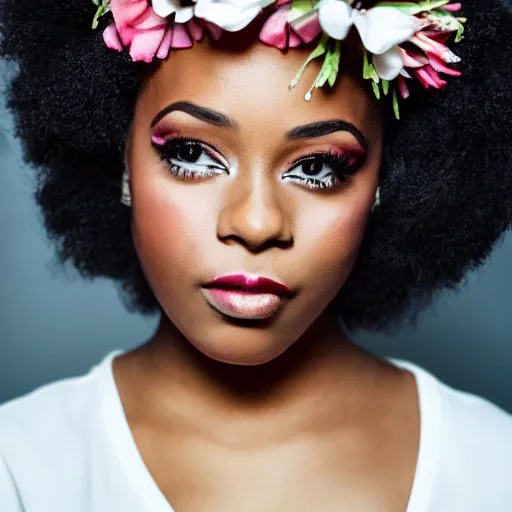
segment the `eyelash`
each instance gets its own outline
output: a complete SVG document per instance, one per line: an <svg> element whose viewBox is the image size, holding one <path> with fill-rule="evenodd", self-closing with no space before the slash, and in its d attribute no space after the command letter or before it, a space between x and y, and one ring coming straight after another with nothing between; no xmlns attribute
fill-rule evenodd
<svg viewBox="0 0 512 512"><path fill-rule="evenodd" d="M354 173L360 165L361 160L351 155L341 155L333 151L323 153L313 152L302 156L293 163L291 168L295 168L299 164L315 158L321 158L322 164L321 173L326 163L333 171L322 179L312 178L305 178L301 176L293 175L285 177L304 184L308 189L330 189L343 184L348 180L348 176ZM209 178L223 173L226 168L209 165L200 165L203 169L199 172L191 170L188 167L171 162L172 159L177 159L175 155L180 142L197 143L202 149L200 156L205 152L210 158L215 159L212 148L201 140L177 135L170 139L166 139L164 144L152 141L152 145L161 155L161 161L168 167L169 171L181 179L189 181L196 181ZM356 160L352 165L346 165L349 160ZM189 163L196 166L195 162Z"/></svg>
<svg viewBox="0 0 512 512"><path fill-rule="evenodd" d="M313 152L302 156L292 164L292 169L299 164L313 159L317 157L322 159L322 165L326 164L333 170L322 179L312 178L304 178L300 176L293 176L294 180L297 180L305 184L305 186L311 189L329 189L340 186L348 180L348 176L354 173L357 167L355 164L347 166L347 160L351 160L351 156L343 156L333 151L327 152Z"/></svg>

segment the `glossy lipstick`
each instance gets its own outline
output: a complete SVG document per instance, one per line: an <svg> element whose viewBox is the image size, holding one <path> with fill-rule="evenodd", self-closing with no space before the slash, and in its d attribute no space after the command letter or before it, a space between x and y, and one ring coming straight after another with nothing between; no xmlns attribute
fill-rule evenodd
<svg viewBox="0 0 512 512"><path fill-rule="evenodd" d="M222 313L235 318L248 319L263 319L272 316L284 305L286 298L292 295L291 290L283 284L265 277L255 276L249 276L241 274L234 274L218 277L202 287L203 294L210 305Z"/></svg>

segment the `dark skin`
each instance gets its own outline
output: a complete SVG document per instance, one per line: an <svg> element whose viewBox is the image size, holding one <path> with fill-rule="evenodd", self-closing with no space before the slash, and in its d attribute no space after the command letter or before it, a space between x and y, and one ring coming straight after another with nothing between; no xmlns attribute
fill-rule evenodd
<svg viewBox="0 0 512 512"><path fill-rule="evenodd" d="M157 332L145 345L114 360L114 375L134 439L152 477L176 512L218 512L305 510L396 511L406 509L414 477L419 441L419 418L416 385L412 375L358 348L327 306L345 282L354 266L375 195L382 150L382 123L356 71L348 66L331 92L316 89L309 103L302 98L320 69L316 62L307 69L297 87L290 91L287 85L311 50L297 49L285 55L256 41L240 52L232 52L233 40L222 44L202 43L189 50L176 52L154 72L138 99L127 152L132 194L132 234L144 272L164 312ZM296 294L269 319L240 322L210 307L200 293L201 284L232 270L265 275L286 283ZM225 169L214 177L186 180L171 173L151 139L193 136L214 148L213 159ZM365 156L344 184L325 190L308 188L302 182L284 178L301 167L294 163L309 154L334 151ZM237 123L235 127L215 125L181 111L173 111L154 122L155 116L171 103L184 100L220 112ZM287 132L300 125L340 118L358 131L340 130L310 138L288 139ZM319 176L332 170L326 166ZM354 133L363 134L364 143Z"/></svg>

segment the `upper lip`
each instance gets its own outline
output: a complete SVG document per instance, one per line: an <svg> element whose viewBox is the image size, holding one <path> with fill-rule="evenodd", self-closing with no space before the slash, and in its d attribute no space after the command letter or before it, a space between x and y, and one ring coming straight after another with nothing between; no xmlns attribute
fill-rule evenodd
<svg viewBox="0 0 512 512"><path fill-rule="evenodd" d="M252 276L241 274L232 274L228 275L220 276L203 286L207 288L237 289L263 293L271 293L279 295L291 295L292 291L285 285L269 278L261 276Z"/></svg>

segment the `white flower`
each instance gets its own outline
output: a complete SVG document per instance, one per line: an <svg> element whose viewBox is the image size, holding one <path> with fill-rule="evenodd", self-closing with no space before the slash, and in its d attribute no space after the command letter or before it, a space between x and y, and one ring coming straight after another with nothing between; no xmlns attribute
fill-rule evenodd
<svg viewBox="0 0 512 512"><path fill-rule="evenodd" d="M329 36L339 40L344 40L347 36L350 29L353 24L353 14L354 10L345 1L331 0L321 1L318 8L319 14L319 22L322 28Z"/></svg>
<svg viewBox="0 0 512 512"><path fill-rule="evenodd" d="M178 23L187 23L194 15L194 6L192 5L182 7L180 0L152 0L152 8L155 13L163 18L169 17L172 13L176 13L175 20ZM196 0L192 0L195 4Z"/></svg>
<svg viewBox="0 0 512 512"><path fill-rule="evenodd" d="M275 0L197 0L195 8L195 16L201 18L214 24L229 32L233 32L241 30L251 23L256 16L260 13L261 9L275 2Z"/></svg>
<svg viewBox="0 0 512 512"><path fill-rule="evenodd" d="M342 40L346 38L350 29L354 24L359 33L363 46L374 55L373 62L378 75L385 80L391 80L397 77L403 68L403 63L398 45L406 41L411 37L426 23L413 15L408 15L391 6L377 6L368 10L359 10L351 8L345 0L323 0L318 5L320 26L332 38Z"/></svg>

